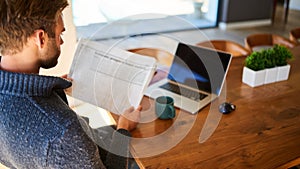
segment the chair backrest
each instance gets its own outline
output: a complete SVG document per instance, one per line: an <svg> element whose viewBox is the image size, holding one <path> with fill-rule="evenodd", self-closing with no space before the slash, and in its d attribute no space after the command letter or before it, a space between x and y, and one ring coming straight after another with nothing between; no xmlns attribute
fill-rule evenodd
<svg viewBox="0 0 300 169"><path fill-rule="evenodd" d="M250 51L241 45L236 42L227 40L210 40L208 41L204 41L196 44L197 46L201 46L205 47L212 48L222 51L226 52L231 53L233 57L248 56L250 53Z"/></svg>
<svg viewBox="0 0 300 169"><path fill-rule="evenodd" d="M291 41L292 41L298 45L300 44L300 40L299 42L300 38L300 27L298 28L292 29L289 33L290 37L289 35Z"/></svg>
<svg viewBox="0 0 300 169"><path fill-rule="evenodd" d="M154 48L136 48L132 49L128 49L127 51L135 53L142 55L153 57L161 64L167 66L171 66L172 62L173 56L170 52L160 49Z"/></svg>
<svg viewBox="0 0 300 169"><path fill-rule="evenodd" d="M295 47L295 43L284 37L279 35L266 33L267 34L254 34L250 35L245 38L245 46L248 50L252 52L254 48L254 47L265 46L269 46L271 47L275 45L276 44L282 45L286 47L291 48Z"/></svg>

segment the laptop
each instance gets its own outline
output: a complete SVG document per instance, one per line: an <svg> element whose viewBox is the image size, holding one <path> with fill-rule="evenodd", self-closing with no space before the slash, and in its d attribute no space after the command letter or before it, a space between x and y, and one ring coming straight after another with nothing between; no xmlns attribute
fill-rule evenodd
<svg viewBox="0 0 300 169"><path fill-rule="evenodd" d="M207 48L186 44L179 42L176 51L174 58L167 77L151 85L146 89L145 94L147 96L154 99L160 96L171 96L174 100L174 106L194 114L199 112L199 110L206 106L220 95L231 61L232 55L228 53Z"/></svg>

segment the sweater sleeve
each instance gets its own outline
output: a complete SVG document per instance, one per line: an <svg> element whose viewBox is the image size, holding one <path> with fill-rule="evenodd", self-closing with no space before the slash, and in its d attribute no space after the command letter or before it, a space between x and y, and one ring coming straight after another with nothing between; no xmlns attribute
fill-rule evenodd
<svg viewBox="0 0 300 169"><path fill-rule="evenodd" d="M47 163L50 168L65 168L80 169L85 168L94 169L105 168L100 158L99 150L97 146L87 134L83 130L80 125L76 124L77 125L70 125L63 133L60 137L56 138L53 142L49 143L48 148L49 146L48 158Z"/></svg>
<svg viewBox="0 0 300 169"><path fill-rule="evenodd" d="M130 153L129 152L129 145L131 137L130 133L126 130L123 129L115 130L115 126L111 125L112 126L106 126L95 129L92 129L92 133L93 137L95 143L97 143L100 155L100 157L105 166L110 169L123 169L127 168L127 165Z"/></svg>
<svg viewBox="0 0 300 169"><path fill-rule="evenodd" d="M129 150L129 146L131 135L127 130L123 129L115 130L115 126L107 126L95 129L90 128L88 124L82 118L78 118L81 124L82 125L72 125L69 129L65 131L62 138L58 139L53 146L53 152L48 155L53 160L49 160L55 165L49 165L54 168L60 168L56 166L57 165L63 168L97 168L120 169L124 169L128 168ZM54 154L53 156L50 154Z"/></svg>
<svg viewBox="0 0 300 169"><path fill-rule="evenodd" d="M124 169L128 168L129 148L129 146L131 135L128 130L123 129L119 129L114 132L112 138L112 142L110 146L110 150L107 155L106 160L106 164L107 168L112 169Z"/></svg>

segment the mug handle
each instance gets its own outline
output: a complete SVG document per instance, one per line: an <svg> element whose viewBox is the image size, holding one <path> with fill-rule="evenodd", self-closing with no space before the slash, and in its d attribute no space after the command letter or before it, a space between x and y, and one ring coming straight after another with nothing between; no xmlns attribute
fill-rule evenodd
<svg viewBox="0 0 300 169"><path fill-rule="evenodd" d="M169 114L169 118L174 118L175 116L175 111L176 113L174 106L172 105L168 105L168 107L172 113L173 114Z"/></svg>

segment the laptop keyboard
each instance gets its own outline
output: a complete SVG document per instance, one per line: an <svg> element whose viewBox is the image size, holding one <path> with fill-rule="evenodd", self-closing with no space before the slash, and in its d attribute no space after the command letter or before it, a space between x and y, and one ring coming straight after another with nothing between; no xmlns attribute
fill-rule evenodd
<svg viewBox="0 0 300 169"><path fill-rule="evenodd" d="M196 101L199 101L203 99L208 95L201 93L191 90L187 89L183 87L179 87L178 85L170 83L167 83L159 87L170 91L171 91L175 93L186 97Z"/></svg>

